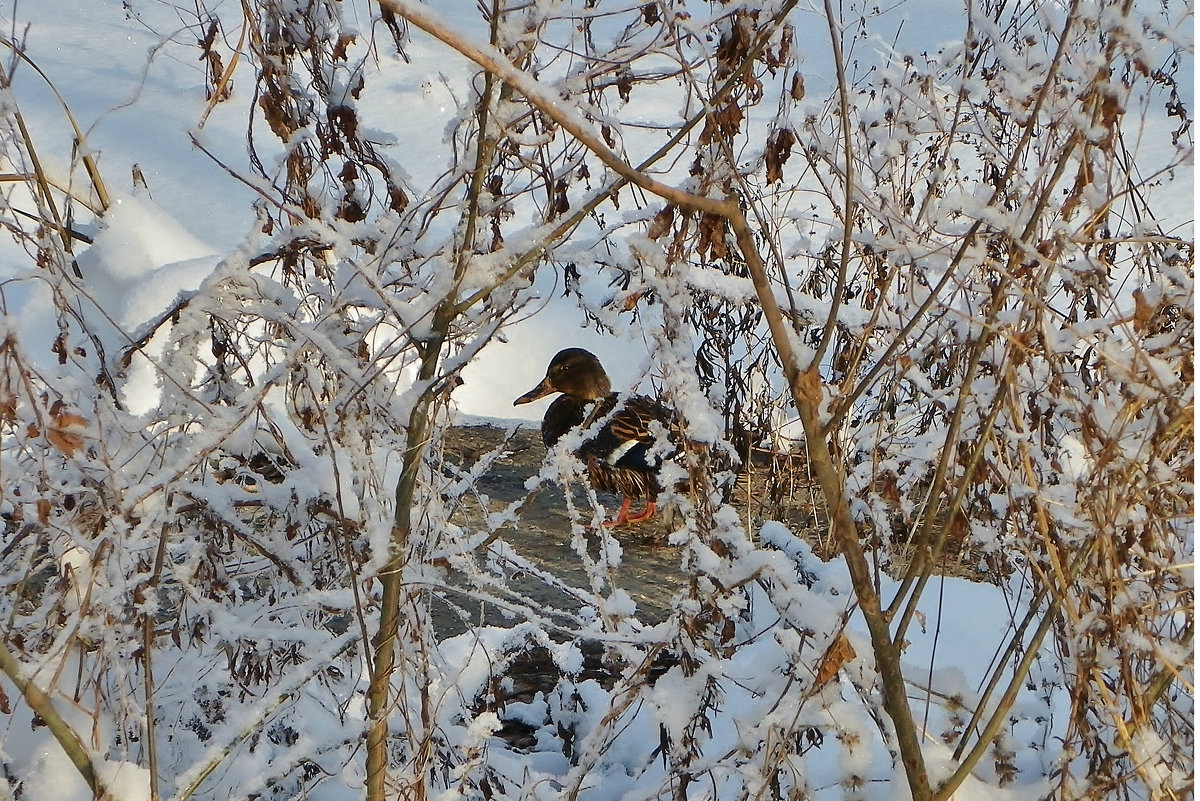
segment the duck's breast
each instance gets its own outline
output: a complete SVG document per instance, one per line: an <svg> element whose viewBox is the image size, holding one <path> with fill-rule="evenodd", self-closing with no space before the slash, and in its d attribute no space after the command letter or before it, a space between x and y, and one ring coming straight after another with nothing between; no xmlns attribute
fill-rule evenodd
<svg viewBox="0 0 1200 801"><path fill-rule="evenodd" d="M544 445L548 448L553 446L570 430L583 424L586 415L585 404L566 395L561 395L550 404L543 418L541 431Z"/></svg>

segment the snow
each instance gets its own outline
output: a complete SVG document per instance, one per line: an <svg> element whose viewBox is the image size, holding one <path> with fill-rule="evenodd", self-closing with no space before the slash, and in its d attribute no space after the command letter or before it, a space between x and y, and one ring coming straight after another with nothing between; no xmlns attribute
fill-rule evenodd
<svg viewBox="0 0 1200 801"><path fill-rule="evenodd" d="M559 788L582 784L581 800L614 801L675 780L666 765L686 757L680 750L646 759L664 744L703 739L717 793L737 790L739 765L751 764L773 733L800 718L827 738L805 755L797 772L814 798L906 799L905 778L859 697L875 680L868 635L842 562L823 563L780 522L765 521L751 539L728 538L733 556L692 539L689 569L753 593L737 634L751 639L728 660L707 652L699 666L672 666L629 708L619 708L620 691L580 677L585 661L576 641L553 643L538 623L480 627L437 644L438 732L534 797L560 798ZM173 312L241 267L260 239L255 187L229 178L224 165L245 165L245 118L220 104L199 131L204 72L170 54L163 33L180 25L163 3L110 3L17 5L17 27L29 23L28 50L60 89L111 182L111 208L84 229L92 244L78 247L78 309L103 352L78 357L95 375L105 368L119 377L115 391L131 418L144 416L171 398L159 368ZM639 323L603 332L585 322L555 275L544 271L512 301L519 318L465 366L452 405L460 420L507 424L530 412L511 401L538 382L553 354L568 344L597 352L619 391L652 394L658 384L673 388L699 442L719 440L719 421L686 364L660 360L672 353L661 307L645 308ZM935 777L949 775L957 764L940 738L978 703L1000 649L1016 633L1028 589L943 577L922 598L905 636L904 665ZM360 754L339 763L331 744L358 737L368 718L361 692L366 672L310 683L358 637L357 624L335 641L269 618L251 586L241 586L233 613L206 606L211 634L193 633L196 652L233 656L244 643L307 643L313 656L290 685L274 686L239 713L264 730L274 720L293 727L301 753L319 753L327 780L307 797L334 798L363 782ZM372 140L401 149L409 186L434 186L445 167L440 157L472 95L468 61L422 38L412 42L415 68L389 69L356 101ZM1049 649L1037 658L1046 696L1024 695L1003 731L1021 772L1020 781L1004 789L984 767L955 796L966 801L1043 797L1059 754L1048 746L1069 726L1069 704ZM159 721L171 743L165 787L183 789L232 748L240 749L206 791L265 792L270 761L284 748L243 730L245 719L173 720L168 711ZM54 351L58 297L18 246L0 244L0 296L5 308L4 333L19 338L48 373L63 368ZM496 712L471 708L492 677L496 661L528 643L546 645L564 676L552 694L509 703L504 716L538 729L530 752L505 747ZM30 712L13 696L18 711L0 733L0 753L20 778L25 797L75 801L92 795L44 728L31 729ZM19 73L13 91L62 183L76 182L59 105L28 71ZM149 799L150 778L116 721L104 721L96 738L124 744L110 752L93 741L101 775L119 799ZM799 658L811 663L843 621L857 656L824 689L804 685L819 702L797 705L786 672ZM74 625L86 610L84 581L104 593L134 592L111 576L93 574L89 551L77 545L64 549L58 563L72 589L55 613ZM305 465L304 484L347 496L336 513L350 520L369 508L358 465L346 463L344 475ZM701 265L685 273L685 286L735 299L754 296L750 282ZM523 235L516 233L505 250L473 257L464 287L483 287L505 271ZM435 292L398 306L392 335L426 336ZM267 485L254 500L239 486L203 489L210 505L236 519L238 504L271 497ZM351 608L349 591L314 588L295 599L297 606ZM1065 477L1084 476L1095 464L1085 441L1068 436ZM637 605L617 588L594 606L604 620L634 618ZM1171 362L1146 353L1134 367L1166 387L1181 383ZM981 196L947 200L976 219L992 215L1000 228L1010 223ZM393 369L398 408L407 409L414 395L412 362ZM598 310L615 292L595 277L583 277L582 303ZM811 321L822 321L829 300L797 290L796 309ZM527 94L553 99L554 89L513 68L510 78ZM850 335L868 331L874 316L849 307L839 322ZM300 318L304 301L281 287L275 299L281 318ZM381 565L390 531L378 520L366 569ZM1102 320L1057 331L1065 347L1101 330ZM114 438L120 464L137 465L138 437ZM609 537L597 569L620 569L622 545ZM68 691L44 668L34 679L70 707ZM1177 201L1178 219L1163 221L1168 231L1190 229L1189 198ZM638 247L659 247L635 235L612 258L637 262ZM959 14L957 5L937 2L915 15L905 39L927 14ZM1132 746L1140 758L1164 748L1143 728ZM598 137L596 122L560 105L565 121ZM694 701L712 690L706 729L698 735ZM1176 153L1146 147L1148 170L1174 163ZM636 645L637 626L607 632L615 648ZM314 353L340 353L331 333L313 331ZM569 730L585 757L565 759L557 732ZM201 542L176 566L207 570ZM915 370L907 380L931 400L943 395ZM454 16L406 1L403 5L455 28ZM182 656L178 664L155 666L156 682L191 669ZM306 445L313 433L283 426L279 441ZM1181 779L1150 760L1155 782L1175 787ZM1010 497L992 499L997 510L1035 490L1013 484ZM183 582L169 589L199 606L207 601ZM657 101L638 96L648 121L664 116ZM725 532L741 530L730 508L715 518ZM264 415L294 400L271 395L262 402ZM885 605L899 589L898 581L879 578ZM211 739L202 747L181 744L202 727ZM158 487L129 482L130 494L158 495ZM233 434L220 442L194 439L197 451L227 445ZM490 53L484 30L472 30L469 40ZM128 178L136 163L149 186L136 188ZM1111 346L1108 358L1128 364L1131 352ZM203 709L185 687L174 701ZM808 83L812 94L832 78L819 72ZM895 155L904 143L889 139L880 152ZM143 543L135 555L152 564L154 551ZM532 240L544 230L532 221L522 234ZM1085 522L1063 513L1060 521L1075 529ZM392 460L385 474L393 487L399 469ZM187 428L188 421L171 419L161 429ZM248 524L228 537L261 534ZM541 478L557 479L558 467L549 463ZM264 162L281 154L264 143ZM740 595L723 610L736 617ZM953 40L961 32L942 29L936 35ZM815 59L822 45L805 38ZM1102 423L1120 428L1116 411ZM935 281L946 261L929 266ZM91 724L76 708L81 732ZM758 581L773 583L769 600ZM917 38L908 47L937 45Z"/></svg>

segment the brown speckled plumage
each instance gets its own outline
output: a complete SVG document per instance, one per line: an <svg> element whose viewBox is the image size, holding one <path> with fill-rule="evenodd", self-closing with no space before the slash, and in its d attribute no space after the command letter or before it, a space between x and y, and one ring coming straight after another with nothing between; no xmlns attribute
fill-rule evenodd
<svg viewBox="0 0 1200 801"><path fill-rule="evenodd" d="M657 474L663 460L678 450L666 436L673 427L671 410L651 399L641 396L628 397L618 408L618 396L612 392L609 380L598 359L585 349L571 348L559 352L551 361L545 377L537 387L514 401L514 405L527 403L557 392L563 393L547 408L542 425L542 439L550 448L572 429L607 420L593 436L583 442L576 452L583 461L592 485L599 490L623 495L622 506L617 518L607 525L641 522L654 514L656 497L662 490ZM633 498L646 498L646 511L632 516L627 513Z"/></svg>

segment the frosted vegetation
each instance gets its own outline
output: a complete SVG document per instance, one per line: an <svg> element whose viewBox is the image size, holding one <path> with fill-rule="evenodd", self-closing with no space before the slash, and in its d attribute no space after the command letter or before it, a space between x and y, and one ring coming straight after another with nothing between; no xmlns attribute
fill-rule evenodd
<svg viewBox="0 0 1200 801"><path fill-rule="evenodd" d="M1194 776L1192 6L1183 2L800 4L796 2L291 0L12 3L0 84L1 218L11 240L0 253L0 799L733 799L1190 798ZM570 485L570 537L584 573L571 608L549 608L528 586L564 584L512 543L528 522L527 503L489 504L477 487L500 451L457 462L443 448L460 397L498 416L541 366L505 340L571 345L581 325L624 348L639 386L680 410L687 449L668 492L679 587L666 620L650 623L616 583L624 550L568 448L553 449L526 489ZM801 472L813 486L809 529L773 517L735 491L751 464L776 488ZM536 654L541 684L524 694L517 685ZM501 386L488 407L474 387Z"/></svg>

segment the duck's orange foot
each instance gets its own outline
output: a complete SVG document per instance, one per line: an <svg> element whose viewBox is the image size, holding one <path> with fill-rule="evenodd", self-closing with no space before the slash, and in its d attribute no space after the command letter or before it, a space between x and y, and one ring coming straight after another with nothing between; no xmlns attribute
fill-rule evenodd
<svg viewBox="0 0 1200 801"><path fill-rule="evenodd" d="M654 500L648 501L643 511L631 516L629 513L629 508L631 504L631 499L626 496L623 500L621 507L616 518L603 524L607 528L612 528L626 524L634 524L643 522L651 518L654 514L656 510L656 504Z"/></svg>
<svg viewBox="0 0 1200 801"><path fill-rule="evenodd" d="M652 500L647 503L645 509L640 513L638 515L626 517L626 522L633 523L639 523L650 519L655 514L656 508L656 502Z"/></svg>

